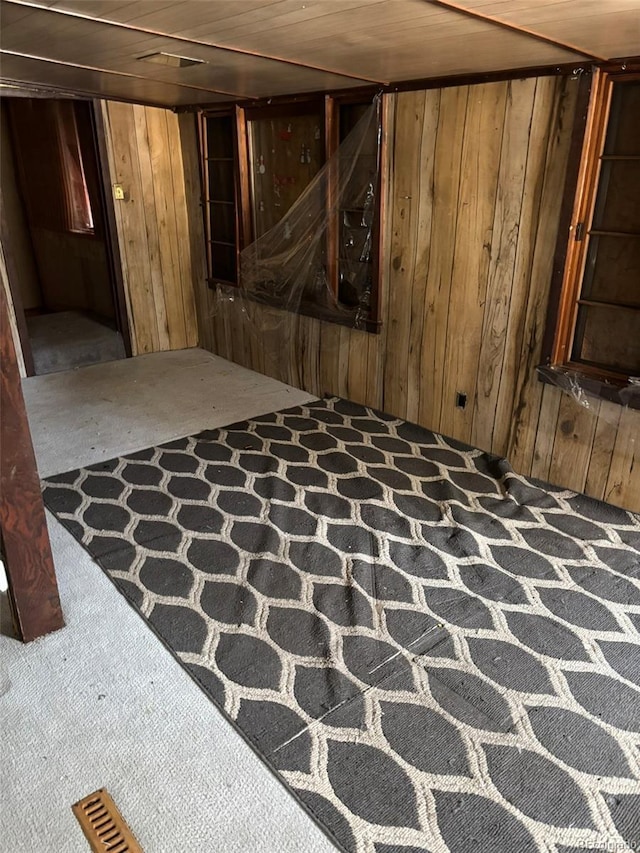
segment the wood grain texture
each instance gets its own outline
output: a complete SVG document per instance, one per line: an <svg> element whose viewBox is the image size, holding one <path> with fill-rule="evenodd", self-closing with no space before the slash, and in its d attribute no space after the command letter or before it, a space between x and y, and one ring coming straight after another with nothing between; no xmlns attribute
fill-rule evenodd
<svg viewBox="0 0 640 853"><path fill-rule="evenodd" d="M389 301L385 332L394 342L394 346L388 350L385 365L384 386L385 390L384 404L391 412L406 415L411 334L411 294L415 279L415 268L418 245L419 185L421 154L421 143L423 135L425 102L424 92L410 92L403 99L403 108L397 115L395 131L396 135L396 147L401 139L406 156L396 159L394 171L395 191L392 201L391 214L391 265L389 273Z"/></svg>
<svg viewBox="0 0 640 853"><path fill-rule="evenodd" d="M551 386L545 386L539 412L539 422L542 426L536 431L534 448L530 468L531 476L545 481L549 480L551 466L553 461L554 444L557 428L559 410L562 394L559 389Z"/></svg>
<svg viewBox="0 0 640 853"><path fill-rule="evenodd" d="M592 401L593 409L583 407L567 394L561 394L553 453L548 478L551 482L561 482L568 487L580 492L584 490L594 441L599 409L599 401Z"/></svg>
<svg viewBox="0 0 640 853"><path fill-rule="evenodd" d="M435 159L435 143L437 136L440 111L440 92L436 90L424 92L424 108L419 149L418 178L415 209L416 247L414 266L414 282L411 292L411 309L408 358L406 418L415 421L420 417L422 363L425 340L427 301L426 297L427 285L427 275L430 263L431 247L431 233L433 218L436 164Z"/></svg>
<svg viewBox="0 0 640 853"><path fill-rule="evenodd" d="M535 367L540 363L557 230L578 90L578 80L560 76L496 82L455 88L399 93L389 114L391 173L382 269L381 334L372 335L306 318L304 327L282 318L277 336L256 324L260 354L235 352L246 331L238 303L225 303L225 334L219 333L220 323L200 317L212 351L317 394L342 394L508 458L514 469L640 512L640 414L596 401L587 410L557 388L539 383ZM456 390L468 394L466 409L455 409Z"/></svg>
<svg viewBox="0 0 640 853"><path fill-rule="evenodd" d="M527 356L531 334L527 326L527 309L531 287L532 265L538 238L538 230L541 212L543 182L554 103L561 97L548 79L542 78L536 81L535 90L530 96L531 115L522 194L513 267L513 282L509 296L509 318L504 340L502 358L503 368L500 374L493 433L492 448L497 453L513 452L520 447L516 441L520 427L520 420L512 417L517 406L521 414L526 410L525 427L531 410L521 399L522 387L528 387L531 372L534 367ZM560 168L564 167L565 150L561 149L551 160L560 159ZM512 89L514 96L519 97L519 85ZM538 287L547 287L541 277ZM522 462L526 468L529 462Z"/></svg>
<svg viewBox="0 0 640 853"><path fill-rule="evenodd" d="M15 261L12 251L13 245L6 217L6 211L3 193L0 189L0 262L2 285L6 290L6 296L9 325L12 335L20 378L35 374L33 358L20 291L20 273Z"/></svg>
<svg viewBox="0 0 640 853"><path fill-rule="evenodd" d="M508 83L495 83L471 89L468 100L462 149L457 221L449 309L449 339L452 334L457 338L454 346L450 340L445 352L440 429L445 435L453 435L465 441L470 441L482 334L483 317L487 299L487 287L498 179ZM455 407L457 391L467 395L469 401L466 408ZM464 335L460 325L464 320Z"/></svg>
<svg viewBox="0 0 640 853"><path fill-rule="evenodd" d="M116 223L134 355L159 351L180 349L198 345L198 332L194 291L202 292L201 238L195 214L187 208L187 193L194 193L194 162L183 162L179 119L177 115L161 109L104 101L102 106L111 182L121 184L125 195L124 201L115 201ZM202 316L205 307L201 304L198 313Z"/></svg>
<svg viewBox="0 0 640 853"><path fill-rule="evenodd" d="M502 380L509 371L509 362L505 363L517 253L519 244L521 218L536 80L532 79L507 84L505 114L502 130L501 151L497 189L495 200L486 295L477 371L476 395L474 401L471 441L476 443L481 436L488 448L494 451L505 438L496 433L496 416Z"/></svg>
<svg viewBox="0 0 640 853"><path fill-rule="evenodd" d="M599 416L596 424L594 437L585 484L585 492L592 494L605 494L606 486L609 476L622 409L619 405L602 400L600 404Z"/></svg>
<svg viewBox="0 0 640 853"><path fill-rule="evenodd" d="M640 510L638 498L640 491L640 411L623 408L621 412L608 478L603 497L609 502L636 510Z"/></svg>
<svg viewBox="0 0 640 853"><path fill-rule="evenodd" d="M576 80L540 78L536 87L529 156L532 164L524 196L523 213L526 217L521 231L524 239L522 253L517 259L518 266L513 293L516 302L514 306L515 328L511 339L512 345L507 361L513 371L512 403L508 411L509 432L506 447L498 451L507 453L517 470L529 473L535 445L543 387L537 380L535 369L541 360L548 297L552 275L554 250L570 139L570 131L578 88Z"/></svg>
<svg viewBox="0 0 640 853"><path fill-rule="evenodd" d="M523 259L528 285L521 315L522 332L514 357L516 369L507 453L517 470L529 473L538 431L553 429L552 425L538 420L544 386L537 380L535 368L541 361L550 286L553 272L553 244L556 239L569 146L569 139L578 88L577 81L563 79L551 87L545 79L535 88L539 114L545 117L540 129L545 128L540 143L532 149L533 153L541 150L540 172L537 178L539 191L532 194L531 217L529 221L531 246Z"/></svg>
<svg viewBox="0 0 640 853"><path fill-rule="evenodd" d="M11 606L19 637L27 642L61 628L64 624L36 464L22 392L21 383L11 325L3 262L0 289L0 359L2 366L0 377L0 407L2 414L0 425L0 530L3 556L6 568Z"/></svg>
<svg viewBox="0 0 640 853"><path fill-rule="evenodd" d="M189 236L189 246L190 256L187 260L194 297L193 309L195 313L200 344L210 350L214 341L211 319L211 292L206 283L207 273L205 242L205 228L201 195L200 162L198 151L198 128L196 117L189 113L182 113L177 116L181 144L179 150L183 168L184 183L181 188L181 196L184 200L184 212L187 222L186 228ZM174 186L180 186L179 174L174 180ZM178 156L174 150L172 156Z"/></svg>
<svg viewBox="0 0 640 853"><path fill-rule="evenodd" d="M465 86L441 91L438 130L435 142L432 222L429 237L430 254L426 280L426 314L421 359L422 371L419 419L421 423L440 423L442 410L442 389L444 381L445 356L449 343L449 317L455 244L452 238L456 233L461 175L462 144L465 134L465 124L470 88ZM400 141L397 148L397 157L403 153ZM404 108L399 97L398 112Z"/></svg>

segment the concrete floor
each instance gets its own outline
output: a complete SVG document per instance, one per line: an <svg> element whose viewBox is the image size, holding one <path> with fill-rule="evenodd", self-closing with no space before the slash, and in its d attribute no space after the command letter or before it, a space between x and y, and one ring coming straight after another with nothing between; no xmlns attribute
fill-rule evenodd
<svg viewBox="0 0 640 853"><path fill-rule="evenodd" d="M171 656L75 540L49 515L48 520L66 622L65 629L26 646L10 638L5 615L0 643L0 719L4 739L0 755L0 851L70 853L88 851L88 845L71 812L70 804L99 787L108 787L147 853L329 853L333 846ZM310 396L198 350L153 355L25 380L24 387L41 475L45 476L186 434L310 400Z"/></svg>

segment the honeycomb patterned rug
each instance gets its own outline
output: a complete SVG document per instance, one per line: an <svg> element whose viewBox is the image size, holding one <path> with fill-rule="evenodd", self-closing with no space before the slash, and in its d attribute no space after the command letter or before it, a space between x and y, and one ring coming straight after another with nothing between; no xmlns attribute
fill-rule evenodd
<svg viewBox="0 0 640 853"><path fill-rule="evenodd" d="M353 853L571 853L580 849L629 851L640 846L640 518L620 509L514 475L507 462L408 423L340 399L327 399L176 441L48 479L43 487L46 504L89 552L189 672L340 848Z"/></svg>

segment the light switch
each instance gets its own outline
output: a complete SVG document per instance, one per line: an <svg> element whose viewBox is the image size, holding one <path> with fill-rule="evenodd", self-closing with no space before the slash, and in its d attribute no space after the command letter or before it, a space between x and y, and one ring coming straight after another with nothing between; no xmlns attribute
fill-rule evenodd
<svg viewBox="0 0 640 853"><path fill-rule="evenodd" d="M113 186L114 196L115 200L124 200L125 196L123 187L119 184L114 184Z"/></svg>

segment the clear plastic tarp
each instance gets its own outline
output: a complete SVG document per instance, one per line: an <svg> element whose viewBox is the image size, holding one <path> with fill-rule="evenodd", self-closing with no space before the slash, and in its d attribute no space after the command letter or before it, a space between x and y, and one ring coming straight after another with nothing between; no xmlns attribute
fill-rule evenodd
<svg viewBox="0 0 640 853"><path fill-rule="evenodd" d="M371 328L375 313L372 307L373 282L376 271L377 210L380 181L381 101L378 95L370 105L352 105L343 117L335 151L322 165L318 139L320 128L310 121L308 131L284 118L250 121L248 133L251 156L251 207L252 231L259 236L241 252L238 286L215 284L214 313L221 302L231 301L240 305L244 333L259 343L267 332L277 332L285 342L297 332L296 316L315 316L355 328ZM300 194L295 197L299 184L317 168ZM279 358L276 351L268 357Z"/></svg>
<svg viewBox="0 0 640 853"><path fill-rule="evenodd" d="M611 413L606 409L599 406L601 400L607 400L624 407L640 409L640 377L630 377L626 384L612 383L586 374L582 374L574 368L559 366L552 366L540 365L537 372L547 382L554 385L567 394L580 406L591 411L600 418L618 423L619 412L617 409Z"/></svg>

